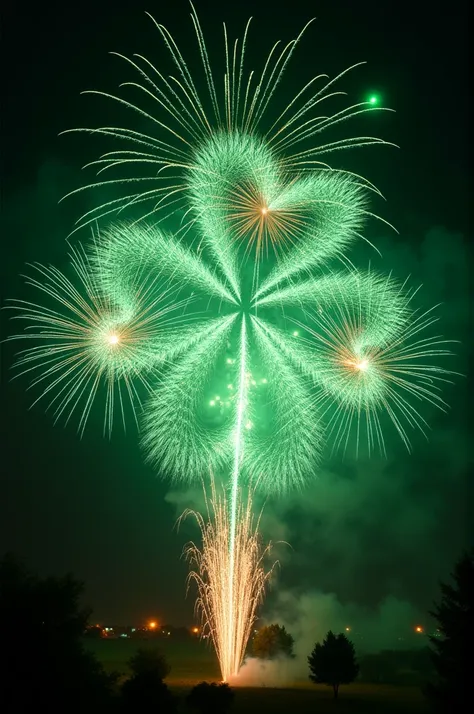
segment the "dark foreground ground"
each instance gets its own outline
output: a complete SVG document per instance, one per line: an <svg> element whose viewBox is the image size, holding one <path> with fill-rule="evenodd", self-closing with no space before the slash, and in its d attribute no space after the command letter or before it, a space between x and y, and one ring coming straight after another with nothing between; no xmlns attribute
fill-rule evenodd
<svg viewBox="0 0 474 714"><path fill-rule="evenodd" d="M359 684L354 684L342 687L338 701L334 701L331 690L325 686L315 685L303 678L288 686L235 686L235 697L232 714L307 714L324 714L328 713L343 714L356 713L360 714L387 713L426 714L428 710L421 692L417 687ZM190 689L200 681L220 681L220 676L213 651L200 641L174 641L166 639L154 642L144 642L133 640L87 640L87 647L94 652L107 670L119 672L125 677L129 674L127 663L138 647L155 645L163 651L171 667L171 673L166 681L170 688L183 702Z"/></svg>
<svg viewBox="0 0 474 714"><path fill-rule="evenodd" d="M415 688L405 687L385 687L381 685L349 685L341 689L339 699L335 701L330 690L325 687L317 686L301 688L297 685L293 687L281 689L277 688L235 688L235 698L232 714L262 714L266 713L279 714L354 714L393 714L405 712L409 714L427 714L428 711L420 691Z"/></svg>

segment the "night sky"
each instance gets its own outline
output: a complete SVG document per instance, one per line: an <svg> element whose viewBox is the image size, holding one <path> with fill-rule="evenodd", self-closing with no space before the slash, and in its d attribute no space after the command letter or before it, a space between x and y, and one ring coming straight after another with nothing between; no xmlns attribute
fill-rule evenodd
<svg viewBox="0 0 474 714"><path fill-rule="evenodd" d="M331 455L328 448L313 485L303 493L267 501L263 530L266 537L290 541L293 551L281 550L282 567L277 582L263 609L263 615L280 617L296 630L312 620L336 627L349 619L361 628L389 634L425 615L437 593L437 581L446 576L470 539L467 508L473 494L468 443L471 336L469 326L470 291L467 151L468 137L467 5L455 0L441 10L416 11L414 2L253 2L223 3L195 2L215 64L222 59L222 19L240 36L249 15L255 16L247 61L257 66L276 39L291 40L311 16L317 19L300 46L288 71L301 85L316 73L334 74L360 60L369 61L341 85L355 103L375 91L396 114L366 118L353 129L394 141L402 148L374 147L337 156L336 164L366 176L380 188L388 202L375 205L378 213L397 227L399 235L373 222L366 233L383 254L383 259L357 246L350 257L362 268L369 260L383 271L424 284L418 300L427 307L440 302L441 333L460 342L448 367L465 375L444 391L451 408L447 415L428 408L423 412L433 428L429 444L415 434L411 456L391 433L388 439L388 459L356 460ZM14 551L41 574L71 572L86 582L86 597L98 619L118 623L137 622L151 616L179 625L193 621L193 597L185 598L186 565L180 558L183 543L194 532L189 525L177 533L174 524L183 507L194 504L198 493L177 491L144 464L136 432L116 432L110 442L91 426L80 441L73 426L54 426L39 404L29 411L33 398L24 379L10 382L14 347L2 345L2 473L0 507L0 551ZM66 235L87 204L72 200L56 205L61 196L81 184L80 166L96 157L99 143L58 134L63 129L112 122L114 107L79 93L89 87L113 92L122 79L123 67L108 51L139 52L171 72L171 64L144 9L152 13L196 62L187 2L120 3L98 0L75 5L41 3L26 13L15 3L3 16L4 78L2 88L2 299L26 295L20 275L27 260L64 266L67 258ZM2 339L15 332L7 311L2 311Z"/></svg>

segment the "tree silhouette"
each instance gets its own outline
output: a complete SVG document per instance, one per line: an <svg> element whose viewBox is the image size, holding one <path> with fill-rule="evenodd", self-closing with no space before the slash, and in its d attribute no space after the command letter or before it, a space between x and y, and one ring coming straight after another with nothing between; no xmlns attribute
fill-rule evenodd
<svg viewBox="0 0 474 714"><path fill-rule="evenodd" d="M66 712L75 714L94 711L106 712L111 704L116 676L107 675L100 664L91 653L84 649L82 638L90 611L80 608L79 601L84 586L69 575L59 578L40 578L28 572L21 562L11 555L6 555L0 562L0 629L2 641L2 685L0 689L0 711L7 712L44 711L53 714Z"/></svg>
<svg viewBox="0 0 474 714"><path fill-rule="evenodd" d="M285 627L277 624L271 624L271 625L260 628L253 639L252 646L252 652L254 656L263 659L271 659L276 657L281 654L285 655L289 657L293 656L293 648L294 640L292 636L286 631Z"/></svg>
<svg viewBox="0 0 474 714"><path fill-rule="evenodd" d="M330 630L322 644L317 643L308 658L310 673L309 678L316 683L322 683L332 686L335 698L337 698L340 684L347 684L353 681L358 675L359 667L356 661L354 645L342 633L337 636Z"/></svg>
<svg viewBox="0 0 474 714"><path fill-rule="evenodd" d="M146 674L153 674L157 679L164 680L170 673L171 669L164 655L157 648L139 648L129 662L129 666L134 676L138 676Z"/></svg>
<svg viewBox="0 0 474 714"><path fill-rule="evenodd" d="M216 683L201 682L192 689L186 700L187 706L198 711L201 714L225 714L229 709L233 701L234 696L234 692L227 683L216 684Z"/></svg>
<svg viewBox="0 0 474 714"><path fill-rule="evenodd" d="M176 711L176 701L163 680L170 673L170 668L164 656L159 650L150 648L142 648L130 659L129 666L132 672L132 676L121 687L122 711L139 714L140 712L157 711L162 713L171 714Z"/></svg>
<svg viewBox="0 0 474 714"><path fill-rule="evenodd" d="M470 678L472 669L471 662L471 651L474 640L474 550L459 560L452 575L454 585L441 583L441 601L435 607L434 611L430 613L438 622L438 636L430 637L433 648L432 657L437 674L437 681L427 686L426 693L435 711L448 713L458 711L463 711L468 700L468 690L471 686Z"/></svg>

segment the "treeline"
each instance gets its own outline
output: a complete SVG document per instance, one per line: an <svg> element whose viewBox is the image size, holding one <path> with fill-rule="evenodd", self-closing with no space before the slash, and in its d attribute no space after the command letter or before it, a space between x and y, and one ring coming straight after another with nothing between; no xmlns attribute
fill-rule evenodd
<svg viewBox="0 0 474 714"><path fill-rule="evenodd" d="M26 714L37 710L55 714L80 714L117 712L138 714L155 710L167 714L174 714L181 705L203 714L225 714L231 705L235 693L226 685L200 683L180 704L164 682L170 669L162 654L156 649L138 650L129 663L131 675L124 681L118 673L107 673L92 653L85 648L83 635L91 613L79 604L84 587L71 576L40 578L30 572L15 558L6 555L0 562L0 630L2 653L0 672L0 711L4 714ZM387 651L358 657L352 642L342 633L328 632L322 643L317 642L308 657L309 678L315 683L331 686L337 698L340 686L357 680L379 684L421 684L433 711L448 714L464 710L470 684L471 650L474 639L474 558L471 552L456 563L451 582L441 584L441 597L431 614L437 620L439 636L430 638L430 647L414 651ZM280 656L293 657L293 638L283 627L273 624L260 629L252 643L253 655L266 660Z"/></svg>

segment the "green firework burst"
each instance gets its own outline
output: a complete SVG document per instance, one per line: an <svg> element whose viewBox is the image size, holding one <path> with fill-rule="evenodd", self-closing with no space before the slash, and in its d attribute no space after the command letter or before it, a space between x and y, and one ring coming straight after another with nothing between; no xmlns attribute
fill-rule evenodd
<svg viewBox="0 0 474 714"><path fill-rule="evenodd" d="M386 414L408 447L410 428L426 426L417 404L424 399L444 409L437 386L449 374L430 361L448 353L437 337L423 336L432 323L431 313L420 317L411 307L413 294L389 278L347 270L327 273L325 266L330 258L346 262L345 253L371 215L368 199L379 191L367 180L351 172L332 170L319 156L360 145L387 143L370 137L354 137L324 144L315 141L325 130L375 108L369 102L351 106L328 117L319 117L320 106L340 93L332 90L345 73L320 85L322 74L303 86L277 116L270 117L274 93L303 34L279 51L275 44L259 77L246 69L245 54L249 25L241 44L226 44L224 94L220 96L208 58L203 33L193 8L192 18L207 84L207 99L201 96L176 43L166 29L155 23L179 72L173 81L141 56L126 60L140 80L129 85L145 101L151 101L155 113L150 113L138 102L109 97L144 117L156 131L146 134L128 128L102 127L92 131L128 143L130 148L105 154L95 164L102 172L151 167L154 175L111 178L111 184L139 187L139 191L97 207L78 222L81 226L118 211L153 204L141 214L163 219L159 225L142 222L116 223L103 227L90 248L72 253L72 279L53 268L38 268L43 278L29 281L55 303L45 307L16 301L19 317L30 322L27 337L41 342L20 355L19 366L38 375L33 382L44 385L40 398L50 398L57 418L77 411L82 432L101 384L106 386L105 426L109 432L117 409L125 422L124 395L135 413L142 404L138 394L143 387L147 403L142 420L142 442L149 459L175 480L200 480L209 468L235 473L234 486L241 473L272 491L303 485L314 472L326 438L336 446L347 444L355 424L357 445L365 429L369 445L385 448L380 415ZM181 228L165 229L165 217L181 211ZM142 192L142 180L155 182Z"/></svg>
<svg viewBox="0 0 474 714"><path fill-rule="evenodd" d="M450 354L440 336L424 336L437 318L412 310L413 293L392 279L371 273L344 271L293 282L267 290L259 299L257 287L247 309L232 291L218 262L209 268L197 254L156 229L142 225L112 227L93 244L90 254L77 250L72 255L73 280L53 268L37 268L43 279L29 282L52 300L49 307L14 300L20 318L28 321L26 337L40 342L20 354L18 363L22 370L38 373L33 383L45 385L39 398L50 398L57 418L77 411L82 432L102 382L107 390L105 423L110 432L115 409L123 413L123 395L127 396L135 412L140 403L138 386L144 386L147 397L142 422L142 442L149 459L175 480L189 481L203 478L209 468L225 473L237 462L239 472L271 491L301 486L314 474L325 438L337 446L346 445L354 427L357 446L364 427L371 450L376 444L385 451L381 414L387 415L408 448L411 428L427 428L417 404L426 400L442 409L446 407L438 388L450 373L436 365L437 358ZM238 432L239 456L235 453Z"/></svg>
<svg viewBox="0 0 474 714"><path fill-rule="evenodd" d="M218 234L223 222L218 220L216 244L215 217L221 216L221 209L233 206L234 228L240 240L249 241L257 259L269 241L278 251L279 241L291 242L298 233L297 228L307 202L326 201L336 202L345 197L334 187L330 195L324 194L328 187L319 186L315 169L329 169L320 157L345 149L371 145L391 145L382 139L369 136L352 136L324 143L318 137L364 113L392 111L368 101L349 106L328 115L326 106L343 92L335 88L346 75L361 64L352 66L331 79L325 74L317 75L297 90L283 109L272 113L277 88L284 83L286 70L310 23L291 41L281 48L278 42L272 47L259 74L247 66L246 53L250 25L248 21L242 40L232 43L224 25L224 81L218 80L211 67L202 30L193 6L191 16L196 35L198 55L206 81L206 91L199 91L182 53L169 31L150 17L168 50L176 76L167 74L140 54L131 58L114 53L132 72L132 81L122 83L123 96L101 91L85 92L115 103L134 115L149 128L141 133L129 127L105 126L70 130L89 133L121 146L105 153L87 166L98 170L97 180L72 192L111 187L124 189L124 195L97 206L79 219L78 228L121 210L130 209L144 217L155 215L161 218L181 212L186 216L181 231L189 231L196 221L207 223L203 208L214 213L210 233L203 238L212 240L215 248L224 239ZM352 176L364 188L378 192L365 178ZM332 181L337 182L344 172L332 172ZM189 202L189 190L197 198L192 206ZM260 228L263 208L265 218Z"/></svg>
<svg viewBox="0 0 474 714"><path fill-rule="evenodd" d="M141 429L143 448L161 473L179 481L198 481L216 472L229 478L225 502L213 496L214 514L207 525L199 517L204 549L191 548L202 611L218 653L224 678L238 672L256 609L267 579L262 564L263 553L251 517L251 496L245 506L239 492L242 477L273 493L301 486L314 475L325 442L347 449L352 436L357 449L364 432L369 446L385 450L385 421L389 421L408 448L410 430L427 426L420 407L424 401L444 410L440 387L450 373L437 365L438 358L449 355L445 340L429 332L436 318L413 307L414 292L389 278L348 268L347 250L363 231L373 196L381 193L366 179L348 171L334 170L320 159L338 150L388 142L368 136L319 141L324 132L368 111L387 111L370 100L326 115L320 113L340 91L334 87L352 67L332 79L320 74L299 89L282 110L272 113L275 94L306 29L281 49L275 43L258 75L245 62L249 22L241 42L231 42L225 27L224 83L211 67L201 26L190 6L207 91L200 92L181 51L168 30L152 19L170 54L176 76L168 76L143 56L121 57L134 73L134 81L123 83L127 96L93 92L133 112L149 129L109 126L79 130L116 143L91 164L98 170L97 180L73 192L111 187L121 194L80 217L75 230L129 210L137 220L103 226L91 246L72 251L70 276L52 267L37 266L29 284L41 292L43 303L12 301L18 318L28 323L25 332L12 338L36 342L18 357L19 372L34 375L32 386L42 388L38 399L48 400L56 419L79 414L79 430L83 432L96 398L105 394L104 430L111 432L116 412L126 424L128 403ZM328 261L343 263L344 270L328 272Z"/></svg>

